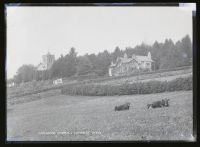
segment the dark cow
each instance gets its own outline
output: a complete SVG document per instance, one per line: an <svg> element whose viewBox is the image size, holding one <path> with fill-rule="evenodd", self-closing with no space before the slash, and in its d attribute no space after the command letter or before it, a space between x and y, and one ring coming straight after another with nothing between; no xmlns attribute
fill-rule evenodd
<svg viewBox="0 0 200 147"><path fill-rule="evenodd" d="M169 107L169 99L162 99L162 100L154 102L151 104L147 104L147 108L149 109L150 108L154 108L165 107Z"/></svg>
<svg viewBox="0 0 200 147"><path fill-rule="evenodd" d="M164 105L165 107L169 107L169 100L171 99L165 99L165 104Z"/></svg>
<svg viewBox="0 0 200 147"><path fill-rule="evenodd" d="M163 105L163 101L155 101L157 102L153 102L152 104L147 104L147 108L149 109L150 108L156 108L164 106Z"/></svg>
<svg viewBox="0 0 200 147"><path fill-rule="evenodd" d="M130 106L130 102L128 102L124 104L119 106L115 106L115 111L117 111L128 110Z"/></svg>

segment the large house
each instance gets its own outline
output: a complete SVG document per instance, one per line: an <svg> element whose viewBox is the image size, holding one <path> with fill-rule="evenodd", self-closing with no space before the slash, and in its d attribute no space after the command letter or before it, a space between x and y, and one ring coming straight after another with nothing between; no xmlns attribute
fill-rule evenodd
<svg viewBox="0 0 200 147"><path fill-rule="evenodd" d="M37 70L40 70L41 71L50 69L53 64L55 60L55 56L51 54L48 52L47 54L42 56L42 62L38 65Z"/></svg>
<svg viewBox="0 0 200 147"><path fill-rule="evenodd" d="M120 76L127 75L131 74L135 72L142 71L147 70L145 71L150 71L152 70L152 66L153 60L151 58L151 54L149 51L147 56L140 56L133 54L131 58L128 58L126 53L125 52L124 57L118 57L116 61L116 63L111 62L111 64L109 68L109 76Z"/></svg>

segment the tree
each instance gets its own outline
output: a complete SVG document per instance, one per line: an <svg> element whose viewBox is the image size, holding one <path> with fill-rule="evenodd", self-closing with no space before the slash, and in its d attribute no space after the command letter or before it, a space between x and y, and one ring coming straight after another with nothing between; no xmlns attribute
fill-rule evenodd
<svg viewBox="0 0 200 147"><path fill-rule="evenodd" d="M186 58L186 54L184 52L182 48L182 44L181 41L177 41L175 45L176 51L175 55L174 53L174 57L176 60L176 64L175 62L176 66L177 67L183 66L188 64L188 58Z"/></svg>
<svg viewBox="0 0 200 147"><path fill-rule="evenodd" d="M53 78L58 78L65 77L67 74L67 66L66 68L67 64L66 66L67 63L65 61L63 56L62 56L54 62L50 70L50 77Z"/></svg>
<svg viewBox="0 0 200 147"><path fill-rule="evenodd" d="M175 68L176 67L190 65L190 61L192 57L192 45L189 35L187 35L175 43L170 39L166 39L164 43L160 43L155 41L153 45L147 45L143 43L134 47L128 47L123 51L117 46L114 51L110 53L106 50L97 54L86 54L82 56L77 57L77 52L76 54L75 48L72 47L68 54L64 56L62 55L55 61L51 69L42 74L40 72L36 72L35 79L48 79L50 73L50 78L61 77L68 77L72 76L76 74L81 75L86 74L90 72L94 72L97 74L102 76L107 74L109 66L112 60L114 63L118 57L122 57L126 53L131 58L132 54L141 55L147 55L148 51L150 51L154 62L154 69L158 70L159 69ZM21 81L25 78L21 74L17 76L17 80Z"/></svg>
<svg viewBox="0 0 200 147"><path fill-rule="evenodd" d="M90 61L90 62L92 65L92 69L93 71L97 69L97 64L98 60L97 62L97 56L95 54L91 54L87 56Z"/></svg>
<svg viewBox="0 0 200 147"><path fill-rule="evenodd" d="M123 55L123 53L118 46L114 49L116 50L112 53L112 61L114 61L115 62L118 57L122 57Z"/></svg>
<svg viewBox="0 0 200 147"><path fill-rule="evenodd" d="M106 50L105 49L103 53L99 53L98 56L98 69L102 70L99 72L99 75L104 75L108 73L108 68L111 62L111 57L108 51Z"/></svg>
<svg viewBox="0 0 200 147"><path fill-rule="evenodd" d="M163 45L161 49L161 53L162 52L160 56L161 60L160 67L158 68L163 69L165 69L174 68L175 66L174 62L175 63L174 55L175 51L175 47L173 41L170 39L166 39L164 44Z"/></svg>
<svg viewBox="0 0 200 147"><path fill-rule="evenodd" d="M68 55L65 56L65 61L66 65L65 63L66 67L65 65L66 70L67 74L66 72L66 76L71 76L75 74L76 72L77 58L77 53L75 52L75 48L72 47Z"/></svg>
<svg viewBox="0 0 200 147"><path fill-rule="evenodd" d="M36 69L37 68L32 65L22 65L18 70L16 75L14 77L14 81L17 83L32 81L35 77Z"/></svg>
<svg viewBox="0 0 200 147"><path fill-rule="evenodd" d="M76 73L77 57L77 53L75 52L75 48L72 47L69 53L64 56L61 53L61 56L55 61L50 70L50 77L53 78L68 77L74 75Z"/></svg>
<svg viewBox="0 0 200 147"><path fill-rule="evenodd" d="M185 54L183 57L186 58L192 58L192 45L191 40L189 36L190 35L186 35L181 41L182 47L182 49Z"/></svg>
<svg viewBox="0 0 200 147"><path fill-rule="evenodd" d="M92 69L92 65L90 61L87 56L81 56L78 58L77 69L77 75L84 75L90 72L91 72Z"/></svg>
<svg viewBox="0 0 200 147"><path fill-rule="evenodd" d="M77 54L75 51L75 49L76 48L72 47L69 53L69 56L73 58L72 59L76 60Z"/></svg>
<svg viewBox="0 0 200 147"><path fill-rule="evenodd" d="M154 70L158 70L160 66L161 62L161 56L162 52L161 51L163 44L161 43L157 43L159 42L155 41L150 50L152 56L152 60L154 61L153 65L154 63Z"/></svg>

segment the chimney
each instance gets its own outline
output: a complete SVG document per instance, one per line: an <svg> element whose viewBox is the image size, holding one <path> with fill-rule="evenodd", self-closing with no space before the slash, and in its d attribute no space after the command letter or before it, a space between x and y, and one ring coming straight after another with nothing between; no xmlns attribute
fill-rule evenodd
<svg viewBox="0 0 200 147"><path fill-rule="evenodd" d="M151 59L151 54L152 53L148 52L148 58Z"/></svg>

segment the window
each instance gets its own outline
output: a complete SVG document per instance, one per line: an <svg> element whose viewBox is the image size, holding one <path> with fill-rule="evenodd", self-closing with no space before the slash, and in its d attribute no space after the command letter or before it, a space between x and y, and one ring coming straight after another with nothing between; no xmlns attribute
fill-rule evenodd
<svg viewBox="0 0 200 147"><path fill-rule="evenodd" d="M150 66L150 63L146 63L146 66Z"/></svg>

